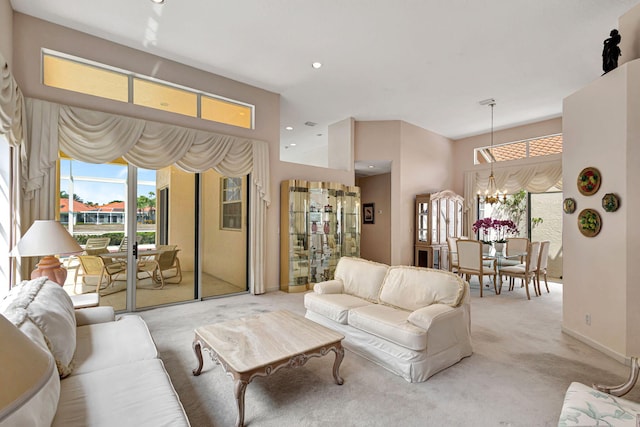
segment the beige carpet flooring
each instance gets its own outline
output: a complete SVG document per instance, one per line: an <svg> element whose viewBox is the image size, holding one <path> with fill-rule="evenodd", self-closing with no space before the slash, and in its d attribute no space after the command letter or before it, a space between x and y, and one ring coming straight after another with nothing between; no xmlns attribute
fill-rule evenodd
<svg viewBox="0 0 640 427"><path fill-rule="evenodd" d="M311 359L301 368L281 370L269 378L257 378L247 387L245 418L246 426L556 426L565 392L571 381L618 384L627 378L627 368L613 359L561 332L562 300L562 284L550 283L551 293L527 300L522 288L499 295L489 291L480 299L477 281L472 286L472 334L474 354L422 383L412 384L347 350L340 371L345 385L335 385L331 372L334 355ZM197 378L191 374L197 362L191 347L194 327L261 312L283 309L304 314L303 295L273 292L258 296L247 294L189 304L153 309L139 313L147 322L175 387L194 427L234 425L236 414L232 379L205 354L204 372ZM627 396L640 402L640 386Z"/></svg>

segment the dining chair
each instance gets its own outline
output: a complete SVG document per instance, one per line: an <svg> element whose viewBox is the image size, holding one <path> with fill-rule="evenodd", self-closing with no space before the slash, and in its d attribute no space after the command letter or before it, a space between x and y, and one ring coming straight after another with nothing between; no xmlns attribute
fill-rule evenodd
<svg viewBox="0 0 640 427"><path fill-rule="evenodd" d="M168 279L177 279L177 281L170 282L178 284L182 281L182 275L179 258L177 256L178 250L176 245L157 245L156 247L160 252L156 257L158 267L154 274L154 281L161 282L163 286Z"/></svg>
<svg viewBox="0 0 640 427"><path fill-rule="evenodd" d="M543 275L547 292L550 293L547 280L547 271L548 261L550 246L550 241L542 241L541 244L537 270L536 274L537 288L538 295L541 295L540 282L540 275Z"/></svg>
<svg viewBox="0 0 640 427"><path fill-rule="evenodd" d="M505 251L507 257L511 257L515 255L524 253L528 251L528 246L530 242L528 238L511 238L507 239ZM520 264L524 262L524 256L513 259L505 259L505 265L515 265Z"/></svg>
<svg viewBox="0 0 640 427"><path fill-rule="evenodd" d="M514 287L514 282L516 278L520 278L522 281L522 286L526 288L527 299L530 300L529 282L533 279L534 283L534 291L537 297L539 295L536 285L536 274L538 267L538 261L540 250L540 242L531 242L528 246L524 264L515 265L511 266L501 267L500 274L510 277L509 286L509 290L512 291Z"/></svg>
<svg viewBox="0 0 640 427"><path fill-rule="evenodd" d="M461 236L457 237L448 237L447 239L449 262L449 271L454 272L455 269L457 273L458 258L457 251L457 246L456 244L457 240L466 240L470 239L466 236Z"/></svg>
<svg viewBox="0 0 640 427"><path fill-rule="evenodd" d="M496 272L494 263L487 265L483 264L483 242L475 240L470 240L458 239L456 243L458 258L458 274L464 275L468 282L471 276L476 275L479 277L480 289L480 297L483 297L484 276L493 276L493 281L495 293L499 294L496 282Z"/></svg>
<svg viewBox="0 0 640 427"><path fill-rule="evenodd" d="M457 271L458 265L457 245L456 244L458 238L454 237L447 237L448 253L449 259L448 266L448 270L451 272Z"/></svg>

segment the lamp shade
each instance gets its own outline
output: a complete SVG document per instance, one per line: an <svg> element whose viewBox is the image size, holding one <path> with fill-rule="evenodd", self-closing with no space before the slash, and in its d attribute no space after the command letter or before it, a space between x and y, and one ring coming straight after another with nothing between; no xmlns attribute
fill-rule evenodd
<svg viewBox="0 0 640 427"><path fill-rule="evenodd" d="M36 220L10 253L11 256L31 257L38 256L43 257L35 270L31 274L32 279L43 276L45 276L62 286L64 285L67 275L67 270L63 268L58 259L52 255L59 254L68 254L81 252L83 250L77 242L59 222L54 220Z"/></svg>
<svg viewBox="0 0 640 427"><path fill-rule="evenodd" d="M83 250L77 242L59 222L54 220L36 220L14 248L9 255L27 257L38 256L46 256L58 254L68 254L81 252Z"/></svg>
<svg viewBox="0 0 640 427"><path fill-rule="evenodd" d="M10 322L7 318L0 314L0 336L2 340L0 347L0 400L0 425L50 425L54 415L57 405L59 386L58 374L53 357Z"/></svg>

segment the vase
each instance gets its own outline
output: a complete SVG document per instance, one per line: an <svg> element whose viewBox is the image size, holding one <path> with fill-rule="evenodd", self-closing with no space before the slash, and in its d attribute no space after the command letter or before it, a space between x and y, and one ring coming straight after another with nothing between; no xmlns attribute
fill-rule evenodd
<svg viewBox="0 0 640 427"><path fill-rule="evenodd" d="M330 232L330 226L329 221L325 221L324 223L324 227L323 228L324 234L329 234Z"/></svg>
<svg viewBox="0 0 640 427"><path fill-rule="evenodd" d="M503 242L494 242L494 246L496 253L504 253L505 243Z"/></svg>
<svg viewBox="0 0 640 427"><path fill-rule="evenodd" d="M317 224L314 220L312 223L311 229L312 233L316 233L317 231Z"/></svg>

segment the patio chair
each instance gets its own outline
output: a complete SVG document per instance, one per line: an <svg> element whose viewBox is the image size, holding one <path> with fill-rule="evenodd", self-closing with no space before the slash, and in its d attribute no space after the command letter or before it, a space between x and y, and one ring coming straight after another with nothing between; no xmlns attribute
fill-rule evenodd
<svg viewBox="0 0 640 427"><path fill-rule="evenodd" d="M108 253L108 246L110 242L110 237L101 237L99 238L88 238L85 244L84 249L82 255L98 255ZM69 257L67 269L75 268L74 281L74 293L76 292L76 288L78 275L84 275L84 270L81 263L77 265L72 266L71 261L78 258L77 254Z"/></svg>
<svg viewBox="0 0 640 427"><path fill-rule="evenodd" d="M480 297L483 296L483 279L484 275L493 276L493 282L496 295L500 293L497 289L495 263L491 262L490 266L483 263L483 243L476 240L468 240L458 239L456 243L457 244L458 264L458 273L465 276L468 282L471 275L476 275L479 277L480 287Z"/></svg>
<svg viewBox="0 0 640 427"><path fill-rule="evenodd" d="M96 286L96 293L112 285L115 280L126 280L126 263L122 262L110 262L97 255L79 255L78 257L84 273L82 279L82 283L87 284L85 279L89 276L99 277ZM106 284L103 288L102 286L106 277Z"/></svg>
<svg viewBox="0 0 640 427"><path fill-rule="evenodd" d="M175 279L171 283L179 284L182 279L182 275L179 258L176 256L179 250L176 245L157 245L156 248L161 252L157 255L156 259L158 266L157 270L154 273L154 279L157 283L159 281L163 286L167 279Z"/></svg>

